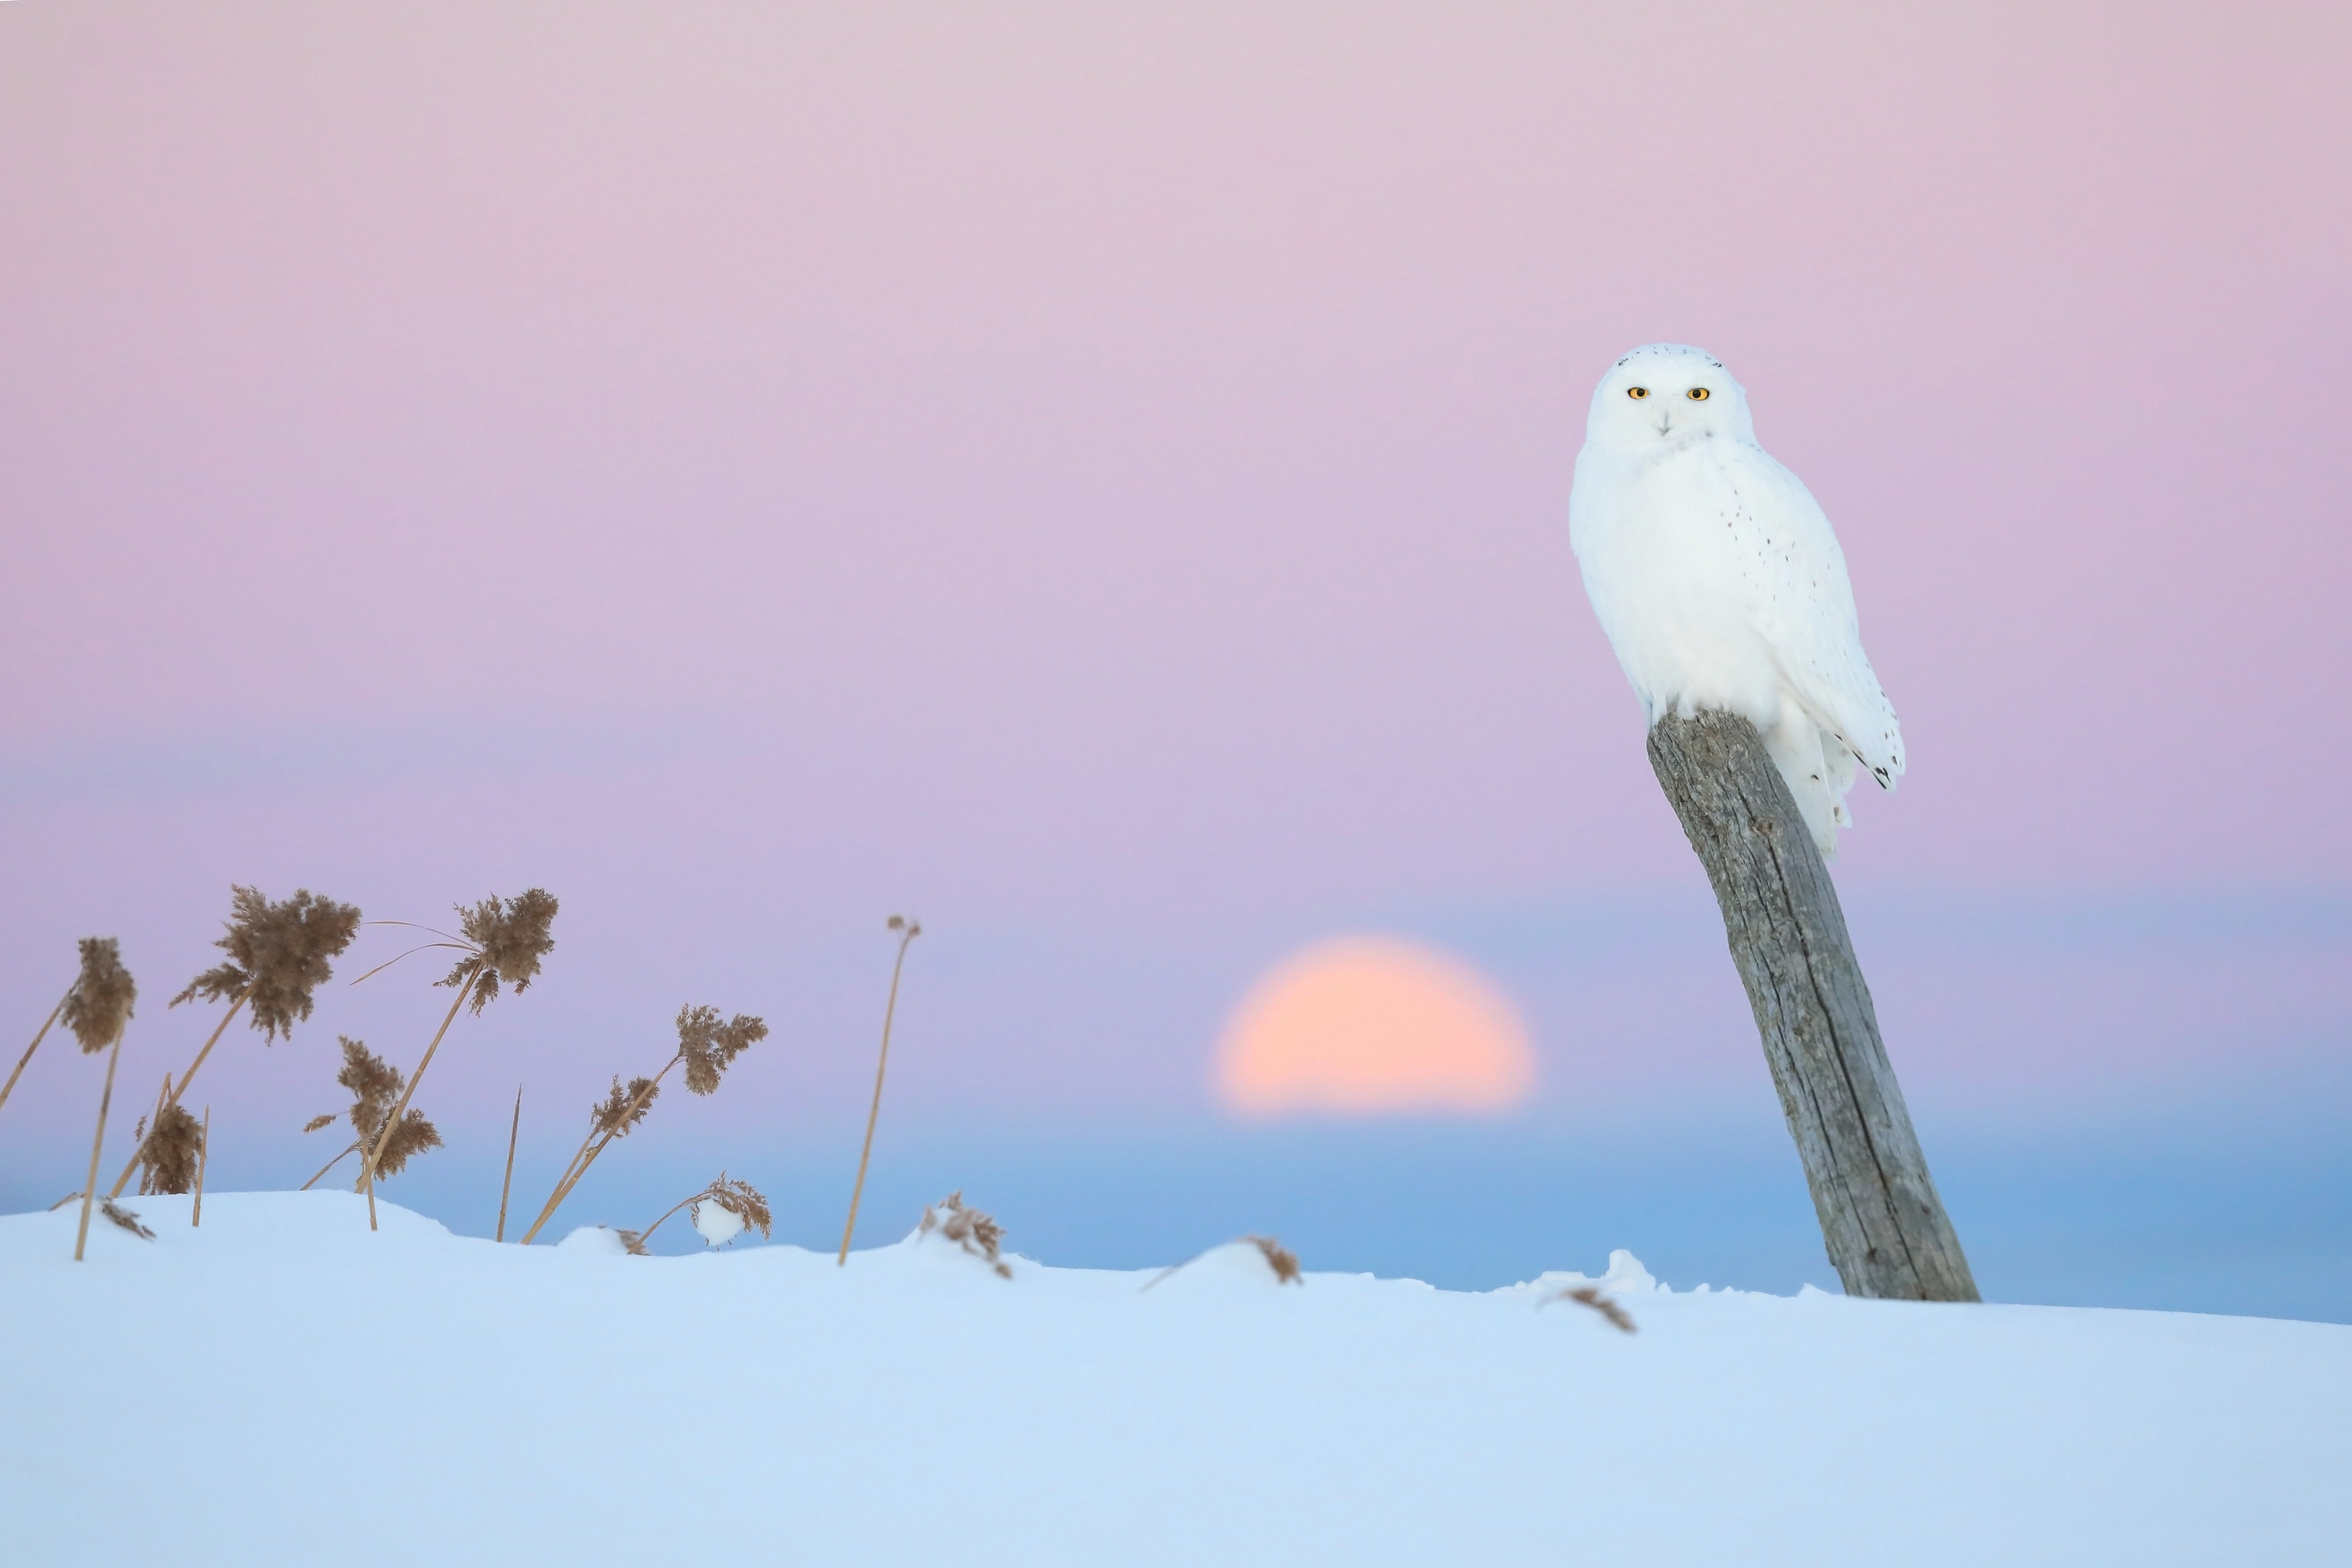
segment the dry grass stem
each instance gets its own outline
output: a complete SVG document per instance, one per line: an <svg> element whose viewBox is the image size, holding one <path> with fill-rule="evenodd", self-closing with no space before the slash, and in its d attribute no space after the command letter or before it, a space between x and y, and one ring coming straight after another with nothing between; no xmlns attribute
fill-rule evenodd
<svg viewBox="0 0 2352 1568"><path fill-rule="evenodd" d="M254 887L232 885L232 913L215 944L227 955L224 963L198 974L169 1005L173 1007L193 1000L227 1001L230 1005L166 1099L177 1107L197 1073L240 1010L248 1011L250 1024L269 1042L290 1036L294 1025L312 1016L316 989L332 976L332 961L347 950L362 921L359 909L299 889L289 899L272 901ZM141 1162L137 1150L111 1190L119 1196Z"/></svg>
<svg viewBox="0 0 2352 1568"><path fill-rule="evenodd" d="M876 1084L851 1202L836 1266L845 1266L851 1247L882 1097L896 1001L908 947L921 932L920 923L894 913L887 921L886 929L899 935L882 1031Z"/></svg>
<svg viewBox="0 0 2352 1568"><path fill-rule="evenodd" d="M79 1223L75 1258L83 1261L104 1136L123 1034L131 1016L136 994L135 982L121 963L117 940L90 937L80 941L81 972L60 1016L87 1055L104 1048L108 1053L108 1063ZM109 1219L116 1217L111 1194L106 1201Z"/></svg>
<svg viewBox="0 0 2352 1568"><path fill-rule="evenodd" d="M192 1208L192 1227L200 1226L201 1213L208 1156L209 1108L208 1103L205 1109L200 1135L195 1189Z"/></svg>
<svg viewBox="0 0 2352 1568"><path fill-rule="evenodd" d="M714 1093L726 1068L749 1047L767 1037L769 1027L759 1016L738 1014L722 1025L717 1010L707 1005L683 1005L675 1022L678 1044L670 1059L653 1077L636 1076L625 1087L615 1074L608 1095L590 1107L589 1129L537 1216L520 1239L527 1246L547 1223L608 1146L642 1124L667 1073L683 1064L687 1069L687 1088L699 1097Z"/></svg>
<svg viewBox="0 0 2352 1568"><path fill-rule="evenodd" d="M4 1086L0 1086L0 1107L4 1107L13 1089L51 1027L55 1025L73 993L71 988L60 998L23 1054Z"/></svg>
<svg viewBox="0 0 2352 1568"><path fill-rule="evenodd" d="M926 1208L917 1234L929 1236L935 1228L944 1239L961 1247L964 1251L989 1263L995 1273L1003 1279L1012 1279L1012 1269L1001 1257L1002 1227L991 1215L962 1204L960 1189L937 1205Z"/></svg>
<svg viewBox="0 0 2352 1568"><path fill-rule="evenodd" d="M1592 1284L1562 1289L1538 1302L1538 1306L1556 1300L1570 1300L1581 1305L1595 1312L1622 1331L1631 1334L1638 1331L1634 1321L1619 1303Z"/></svg>
<svg viewBox="0 0 2352 1568"><path fill-rule="evenodd" d="M466 953L439 984L455 989L457 994L386 1121L396 1129L405 1128L407 1106L461 1005L469 1002L476 1016L499 994L502 982L520 994L540 973L543 958L554 947L551 925L559 910L558 900L541 888L502 900L496 894L469 909L457 905L464 938L456 943ZM374 1203L374 1181L383 1152L371 1145L363 1148L361 1186L368 1197L372 1230L377 1228Z"/></svg>
<svg viewBox="0 0 2352 1568"><path fill-rule="evenodd" d="M502 1242L507 1217L515 1153L519 1133L520 1109L523 1089L522 1086L519 1085L510 1128L509 1148L508 1152L494 1241Z"/></svg>

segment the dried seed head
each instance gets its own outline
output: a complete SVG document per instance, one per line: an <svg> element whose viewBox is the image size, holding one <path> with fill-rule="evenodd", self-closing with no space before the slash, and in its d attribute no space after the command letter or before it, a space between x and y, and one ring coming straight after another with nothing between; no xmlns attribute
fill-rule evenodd
<svg viewBox="0 0 2352 1568"><path fill-rule="evenodd" d="M767 1199L746 1182L731 1179L723 1172L709 1190L708 1200L722 1210L734 1215L748 1227L758 1229L764 1238L772 1235L772 1217Z"/></svg>
<svg viewBox="0 0 2352 1568"><path fill-rule="evenodd" d="M99 1208L105 1217L118 1226L143 1239L153 1240L154 1233L142 1223L137 1213L121 1205L110 1196L99 1199Z"/></svg>
<svg viewBox="0 0 2352 1568"><path fill-rule="evenodd" d="M373 1138L404 1088L404 1075L365 1047L364 1043L348 1037L338 1037L345 1062L336 1077L337 1083L353 1094L353 1103L348 1114L353 1127L363 1140Z"/></svg>
<svg viewBox="0 0 2352 1568"><path fill-rule="evenodd" d="M184 1194L193 1190L203 1136L198 1119L178 1104L167 1104L157 1117L154 1129L140 1140L138 1157L143 1166L140 1189L142 1194Z"/></svg>
<svg viewBox="0 0 2352 1568"><path fill-rule="evenodd" d="M686 1083L690 1092L704 1097L715 1091L723 1072L742 1051L768 1036L768 1027L760 1017L737 1014L731 1021L721 1025L717 1010L708 1005L683 1006L677 1021L679 1046L678 1054L686 1068Z"/></svg>
<svg viewBox="0 0 2352 1568"><path fill-rule="evenodd" d="M1635 1321L1619 1303L1591 1284L1562 1289L1543 1301L1565 1300L1574 1301L1594 1311L1620 1331L1630 1334L1637 1331Z"/></svg>
<svg viewBox="0 0 2352 1568"><path fill-rule="evenodd" d="M894 914L887 918L887 929L891 931L896 932L903 931L907 923L903 916Z"/></svg>
<svg viewBox="0 0 2352 1568"><path fill-rule="evenodd" d="M960 1189L938 1205L926 1208L918 1234L927 1235L936 1228L944 1239L960 1246L961 1249L988 1262L998 1275L1010 1279L1013 1272L1000 1256L1003 1229L990 1215L962 1204Z"/></svg>
<svg viewBox="0 0 2352 1568"><path fill-rule="evenodd" d="M633 1079L625 1089L615 1075L610 1094L601 1102L592 1106L592 1122L597 1134L616 1138L625 1136L642 1122L659 1091L655 1079L641 1076Z"/></svg>
<svg viewBox="0 0 2352 1568"><path fill-rule="evenodd" d="M375 1174L379 1181L398 1174L412 1157L432 1148L443 1147L443 1141L436 1129L421 1111L412 1108L405 1112L399 1124L383 1136L376 1159Z"/></svg>
<svg viewBox="0 0 2352 1568"><path fill-rule="evenodd" d="M131 976L120 961L118 939L89 937L79 941L80 973L61 1013L62 1019L76 1037L85 1055L109 1047L120 1037L132 1015L137 989Z"/></svg>
<svg viewBox="0 0 2352 1568"><path fill-rule="evenodd" d="M1274 1271L1279 1283L1304 1283L1297 1256L1285 1247L1274 1237L1251 1234L1243 1238L1256 1247Z"/></svg>
<svg viewBox="0 0 2352 1568"><path fill-rule="evenodd" d="M299 889L292 898L273 903L255 888L238 885L232 889L232 916L215 944L229 954L229 961L200 974L171 1002L173 1006L196 998L225 1000L245 995L252 1026L264 1033L266 1041L290 1035L294 1023L311 1016L315 990L331 977L331 961L348 948L361 922L360 910Z"/></svg>
<svg viewBox="0 0 2352 1568"><path fill-rule="evenodd" d="M457 905L464 935L477 951L459 962L439 984L462 989L472 985L471 1008L478 1014L499 994L501 980L520 994L539 973L542 959L554 944L550 931L559 901L541 889L532 889L502 901L496 894L469 909Z"/></svg>
<svg viewBox="0 0 2352 1568"><path fill-rule="evenodd" d="M313 1118L303 1127L302 1131L306 1134L317 1131L337 1121L337 1113L328 1112Z"/></svg>
<svg viewBox="0 0 2352 1568"><path fill-rule="evenodd" d="M633 1229L621 1228L615 1232L628 1255L641 1257L651 1256L641 1233Z"/></svg>
<svg viewBox="0 0 2352 1568"><path fill-rule="evenodd" d="M404 1084L404 1076L357 1040L340 1036L345 1063L336 1081L353 1094L353 1103L348 1114L362 1148L376 1147L375 1175L380 1180L397 1174L414 1156L444 1144L439 1133L420 1110L409 1109L396 1126L386 1127ZM304 1131L313 1131L331 1121L331 1117L315 1119Z"/></svg>

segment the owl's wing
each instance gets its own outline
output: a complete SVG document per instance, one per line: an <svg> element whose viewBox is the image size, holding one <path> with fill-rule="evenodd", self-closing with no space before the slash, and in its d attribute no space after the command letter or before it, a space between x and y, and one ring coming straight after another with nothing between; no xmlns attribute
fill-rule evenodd
<svg viewBox="0 0 2352 1568"><path fill-rule="evenodd" d="M1899 723L1862 646L1853 594L1841 548L1822 510L1799 478L1759 447L1741 443L1732 448L1740 483L1759 529L1755 581L1761 590L1752 607L1757 630L1773 651L1790 689L1825 734L1860 762L1883 787L1891 789L1906 766Z"/></svg>

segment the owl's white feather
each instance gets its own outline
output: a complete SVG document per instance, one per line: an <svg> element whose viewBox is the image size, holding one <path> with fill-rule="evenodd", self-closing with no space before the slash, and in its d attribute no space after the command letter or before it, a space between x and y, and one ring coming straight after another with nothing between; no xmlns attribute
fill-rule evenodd
<svg viewBox="0 0 2352 1568"><path fill-rule="evenodd" d="M1834 854L1837 828L1852 821L1844 798L1862 768L1890 791L1906 768L1898 722L1863 648L1851 583L1832 524L1805 486L1757 443L1745 391L1710 354L1682 344L1640 347L1615 363L1596 389L1570 501L1570 537L1594 610L1653 725L1665 714L1718 707L1756 723L1824 855Z"/></svg>

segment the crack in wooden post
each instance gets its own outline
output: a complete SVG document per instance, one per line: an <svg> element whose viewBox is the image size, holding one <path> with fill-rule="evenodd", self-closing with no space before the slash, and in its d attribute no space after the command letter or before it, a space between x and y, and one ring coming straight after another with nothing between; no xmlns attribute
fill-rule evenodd
<svg viewBox="0 0 2352 1568"><path fill-rule="evenodd" d="M1969 1302L1980 1300L1963 1251L1935 1187L1883 1041L1832 879L1793 800L1752 724L1726 711L1706 710L1688 718L1669 714L1651 730L1648 749L1654 771L1710 880L1792 1138L1798 1146L1830 1258L1850 1296Z"/></svg>

